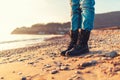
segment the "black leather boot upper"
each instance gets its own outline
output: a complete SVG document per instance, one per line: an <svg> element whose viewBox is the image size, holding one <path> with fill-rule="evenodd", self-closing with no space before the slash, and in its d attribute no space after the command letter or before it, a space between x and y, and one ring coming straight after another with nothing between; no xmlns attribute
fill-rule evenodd
<svg viewBox="0 0 120 80"><path fill-rule="evenodd" d="M90 36L90 32L92 31L84 30L81 29L81 32L79 34L78 45L83 46L88 45L88 41Z"/></svg>
<svg viewBox="0 0 120 80"><path fill-rule="evenodd" d="M74 31L71 30L70 33L70 41L68 46L66 50L62 51L61 54L63 56L65 56L65 53L70 50L77 44L78 36L78 30Z"/></svg>
<svg viewBox="0 0 120 80"><path fill-rule="evenodd" d="M68 56L74 56L78 55L89 52L88 43L88 42L90 35L90 31L86 30L81 30L81 32L79 34L78 42L76 46L72 49L68 51L65 55Z"/></svg>

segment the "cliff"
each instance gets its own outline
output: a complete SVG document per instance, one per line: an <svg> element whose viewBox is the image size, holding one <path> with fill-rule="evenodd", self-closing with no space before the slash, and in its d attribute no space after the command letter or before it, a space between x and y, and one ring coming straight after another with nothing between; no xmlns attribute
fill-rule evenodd
<svg viewBox="0 0 120 80"><path fill-rule="evenodd" d="M41 24L39 23L35 24L30 27L24 27L26 26L18 28L17 28L10 33L13 34L66 34L70 28L70 22L65 22L67 23L55 23ZM94 29L104 28L113 27L115 26L115 28L120 28L120 21L119 23L120 19L120 11L115 11L117 12L112 12L100 14L96 14L95 17L95 21L94 25L95 25Z"/></svg>

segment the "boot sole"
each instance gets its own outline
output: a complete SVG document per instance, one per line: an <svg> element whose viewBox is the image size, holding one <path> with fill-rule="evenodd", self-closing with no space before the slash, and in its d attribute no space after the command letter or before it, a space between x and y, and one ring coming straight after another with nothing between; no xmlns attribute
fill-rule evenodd
<svg viewBox="0 0 120 80"><path fill-rule="evenodd" d="M65 55L65 56L70 57L78 56L89 53L90 52L88 48L87 50L84 50L76 54L71 53L70 54L68 50Z"/></svg>

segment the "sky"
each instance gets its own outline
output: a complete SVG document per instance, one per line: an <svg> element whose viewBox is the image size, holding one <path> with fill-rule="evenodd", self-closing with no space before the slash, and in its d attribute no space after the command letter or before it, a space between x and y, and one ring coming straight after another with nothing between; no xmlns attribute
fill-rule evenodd
<svg viewBox="0 0 120 80"><path fill-rule="evenodd" d="M70 21L70 7L69 2L71 0L0 0L0 34L10 33L11 31L17 27L30 26L33 24L40 23L57 22L66 22ZM115 11L120 11L120 0L96 0L95 8L95 12L98 13L103 13Z"/></svg>

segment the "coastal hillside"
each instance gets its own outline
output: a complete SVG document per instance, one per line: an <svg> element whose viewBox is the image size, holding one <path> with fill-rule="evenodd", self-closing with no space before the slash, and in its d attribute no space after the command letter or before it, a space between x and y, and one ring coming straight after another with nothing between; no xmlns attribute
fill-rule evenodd
<svg viewBox="0 0 120 80"><path fill-rule="evenodd" d="M118 26L119 29L120 27L120 11L115 11L117 12L112 12L100 14L96 14L95 19L95 23L94 26L95 24L95 29L100 28L105 28L109 27Z"/></svg>
<svg viewBox="0 0 120 80"><path fill-rule="evenodd" d="M10 33L13 34L65 34L69 31L70 27L70 22L65 22L67 23L54 23L42 24L40 23L34 24L30 27L28 27L24 26L24 27L17 28ZM115 11L117 12L112 12L100 14L96 14L95 17L95 22L94 26L95 25L94 29L105 28L111 27L120 28L120 11Z"/></svg>

